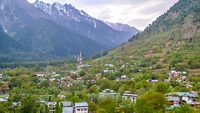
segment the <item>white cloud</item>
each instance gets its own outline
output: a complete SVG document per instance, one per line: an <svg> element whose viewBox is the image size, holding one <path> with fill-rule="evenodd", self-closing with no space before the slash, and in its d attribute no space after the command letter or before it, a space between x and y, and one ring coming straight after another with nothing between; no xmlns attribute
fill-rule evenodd
<svg viewBox="0 0 200 113"><path fill-rule="evenodd" d="M82 9L90 15L96 18L106 21L114 22L118 22L128 24L142 30L147 26L153 22L156 18L165 12L179 0L41 0L50 3L56 2L73 4L72 5L79 9ZM30 2L34 2L36 0L29 0Z"/></svg>

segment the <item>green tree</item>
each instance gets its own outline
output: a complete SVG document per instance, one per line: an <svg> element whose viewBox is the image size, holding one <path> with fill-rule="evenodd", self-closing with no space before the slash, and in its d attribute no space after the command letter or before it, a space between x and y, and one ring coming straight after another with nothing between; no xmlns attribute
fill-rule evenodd
<svg viewBox="0 0 200 113"><path fill-rule="evenodd" d="M53 95L58 95L60 93L60 89L56 88L58 87L53 86L53 87L48 88L48 94Z"/></svg>
<svg viewBox="0 0 200 113"><path fill-rule="evenodd" d="M114 113L116 109L116 104L113 98L107 97L103 98L100 100L98 107L100 108L98 109L102 109L103 109L103 111L104 111L105 109L106 113ZM100 110L102 111L100 113L103 113L102 110Z"/></svg>
<svg viewBox="0 0 200 113"><path fill-rule="evenodd" d="M133 103L130 102L132 101L126 100L124 101L120 104L120 105L119 109L120 113L133 113L135 111L135 107Z"/></svg>
<svg viewBox="0 0 200 113"><path fill-rule="evenodd" d="M121 93L125 93L123 92L129 90L128 87L128 85L127 84L123 84L123 86L122 84L118 91Z"/></svg>
<svg viewBox="0 0 200 113"><path fill-rule="evenodd" d="M0 113L9 113L9 109L11 108L11 103L7 102L0 102Z"/></svg>
<svg viewBox="0 0 200 113"><path fill-rule="evenodd" d="M80 76L83 76L87 73L83 70L81 70L79 73Z"/></svg>
<svg viewBox="0 0 200 113"><path fill-rule="evenodd" d="M109 89L111 88L111 81L110 81L106 79L104 80L99 81L100 84L99 85L100 89L99 87L100 90Z"/></svg>
<svg viewBox="0 0 200 113"><path fill-rule="evenodd" d="M97 112L98 113L107 113L106 110L102 109L98 109Z"/></svg>
<svg viewBox="0 0 200 113"><path fill-rule="evenodd" d="M136 103L136 109L137 113L159 113L157 112L161 113L165 113L165 109L166 103L167 103L163 94L156 92L149 92L145 94L138 99Z"/></svg>
<svg viewBox="0 0 200 113"><path fill-rule="evenodd" d="M55 108L55 113L62 113L62 104L58 102L57 101Z"/></svg>
<svg viewBox="0 0 200 113"><path fill-rule="evenodd" d="M156 92L159 92L165 94L165 93L169 92L170 88L169 90L169 85L163 82L159 82L161 83L156 84L155 89Z"/></svg>
<svg viewBox="0 0 200 113"><path fill-rule="evenodd" d="M98 92L97 85L92 85L88 90L89 93L97 93Z"/></svg>
<svg viewBox="0 0 200 113"><path fill-rule="evenodd" d="M194 113L194 111L190 106L185 104L186 105L182 105L180 108L174 109L176 110L172 113Z"/></svg>
<svg viewBox="0 0 200 113"><path fill-rule="evenodd" d="M92 102L89 103L89 109L90 107L89 111L90 109L90 113L95 113L97 111L97 107L98 107L96 103Z"/></svg>
<svg viewBox="0 0 200 113"><path fill-rule="evenodd" d="M28 95L24 95L22 99L21 100L21 113L37 113L37 112L41 110L38 108L40 108L40 104L39 101L36 96Z"/></svg>

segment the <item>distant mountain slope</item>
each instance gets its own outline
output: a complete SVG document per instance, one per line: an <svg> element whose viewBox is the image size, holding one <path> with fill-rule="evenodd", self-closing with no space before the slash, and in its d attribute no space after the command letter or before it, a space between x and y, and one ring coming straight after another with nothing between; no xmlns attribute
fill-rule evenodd
<svg viewBox="0 0 200 113"><path fill-rule="evenodd" d="M106 24L115 30L124 32L129 33L132 35L135 35L140 32L139 30L134 27L127 25L128 24L117 23L105 22Z"/></svg>
<svg viewBox="0 0 200 113"><path fill-rule="evenodd" d="M31 60L31 56L33 56L33 59L40 59L40 57L51 58L63 58L70 57L76 55L81 51L82 51L85 56L86 57L90 56L102 50L104 50L108 49L108 47L92 40L73 31L64 27L59 25L53 21L53 18L42 11L34 7L29 3L25 0L1 0L0 3L0 23L10 36L19 43L21 44L26 53L22 53L22 54L26 54L23 59L26 59L26 56L29 56L28 60ZM43 55L38 55L38 54L42 54Z"/></svg>
<svg viewBox="0 0 200 113"><path fill-rule="evenodd" d="M25 28L19 30L16 34L17 40L22 43L27 50L28 51L32 51L45 53L48 55L56 57L64 57L76 55L81 51L85 54L84 55L90 56L94 54L94 52L98 52L98 51L107 49L107 48L99 44L94 41L89 39L70 31L63 28L57 25L51 21L44 19L39 19L41 20L33 21L30 25L25 27Z"/></svg>
<svg viewBox="0 0 200 113"><path fill-rule="evenodd" d="M140 67L152 67L156 69L164 69L166 70L174 68L178 70L191 69L196 68L200 68L200 22L200 0L181 0L169 9L166 13L162 15L142 32L131 38L129 42L114 50L110 52L106 57L107 61L111 62L123 63L128 62L133 64L136 63L140 64Z"/></svg>
<svg viewBox="0 0 200 113"><path fill-rule="evenodd" d="M65 4L63 5L59 3L55 2L55 3L51 5L52 4L45 3L41 1L37 0L33 5L35 7L41 10L48 15L54 19L52 21L56 22L57 24L62 26L73 31L74 32L78 33L83 36L87 37L103 45L109 46L110 47L114 47L119 45L126 41L133 35L137 33L139 31L133 31L132 33L126 32L120 30L114 29L110 27L103 22L99 20L92 17L82 10L79 10L74 7L70 4Z"/></svg>
<svg viewBox="0 0 200 113"><path fill-rule="evenodd" d="M19 53L23 52L22 46L16 41L7 35L4 30L2 26L0 26L0 59L1 63L4 62L14 61L18 58L17 53Z"/></svg>
<svg viewBox="0 0 200 113"><path fill-rule="evenodd" d="M0 53L7 53L12 51L12 52L16 50L20 50L21 49L21 45L13 39L10 37L5 33L3 28L2 27L1 25L0 28Z"/></svg>
<svg viewBox="0 0 200 113"><path fill-rule="evenodd" d="M107 50L117 46L126 41L134 34L132 34L115 30L107 25L105 23L90 16L85 12L81 10L81 11L69 4L62 5L58 3L55 3L51 5L37 0L34 4L30 4L27 0L0 0L0 24L6 32L16 43L20 45L22 51L17 52L17 61L21 61L26 60L30 61L33 60L39 60L51 58L60 59L72 57L76 56L81 50L85 57L91 56L98 52L103 50ZM5 47L8 45L0 45ZM13 47L8 47L11 49Z"/></svg>

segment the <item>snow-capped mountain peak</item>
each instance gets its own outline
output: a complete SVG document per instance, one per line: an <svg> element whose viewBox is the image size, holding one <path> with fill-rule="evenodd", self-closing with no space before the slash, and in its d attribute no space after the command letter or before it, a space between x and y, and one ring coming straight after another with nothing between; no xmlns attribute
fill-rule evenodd
<svg viewBox="0 0 200 113"><path fill-rule="evenodd" d="M43 10L46 14L51 15L51 6L48 2L47 4L41 1L37 0L36 1L33 5L35 5L33 6L39 9L43 9Z"/></svg>
<svg viewBox="0 0 200 113"><path fill-rule="evenodd" d="M92 17L82 10L79 10L75 8L75 7L70 4L64 4L64 5L57 2L53 3L52 5L47 3L45 3L41 1L37 0L34 4L33 2L33 6L43 11L43 12L56 18L60 17L61 18L72 21L80 22L89 23L93 24L94 28L96 26L95 21L96 21L95 18Z"/></svg>
<svg viewBox="0 0 200 113"><path fill-rule="evenodd" d="M61 4L57 2L56 2L52 4L45 3L38 0L34 3L33 2L33 6L38 9L42 12L48 15L51 19L51 21L55 22L58 25L68 29L79 34L95 41L96 41L101 44L105 44L110 47L113 47L127 41L130 37L137 33L137 30L135 31L132 30L130 26L126 25L120 25L113 27L112 27L108 25L102 21L94 18L85 12L85 11L77 9L73 6L70 4ZM128 31L131 29L131 32ZM125 27L125 32L124 30Z"/></svg>

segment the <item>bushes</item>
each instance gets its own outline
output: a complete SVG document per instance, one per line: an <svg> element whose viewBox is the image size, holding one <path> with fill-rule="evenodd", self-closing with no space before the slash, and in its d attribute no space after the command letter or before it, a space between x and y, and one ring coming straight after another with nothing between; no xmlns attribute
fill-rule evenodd
<svg viewBox="0 0 200 113"><path fill-rule="evenodd" d="M179 108L175 109L176 110L172 112L174 113L194 113L194 110L188 105L183 105Z"/></svg>
<svg viewBox="0 0 200 113"><path fill-rule="evenodd" d="M160 94L162 93L153 92L149 92L145 94L138 99L136 103L136 109L137 113L165 113L165 107L167 102L166 101L164 95Z"/></svg>
<svg viewBox="0 0 200 113"><path fill-rule="evenodd" d="M191 69L195 69L200 68L200 61L198 60L190 60L188 61L188 65L189 65Z"/></svg>

